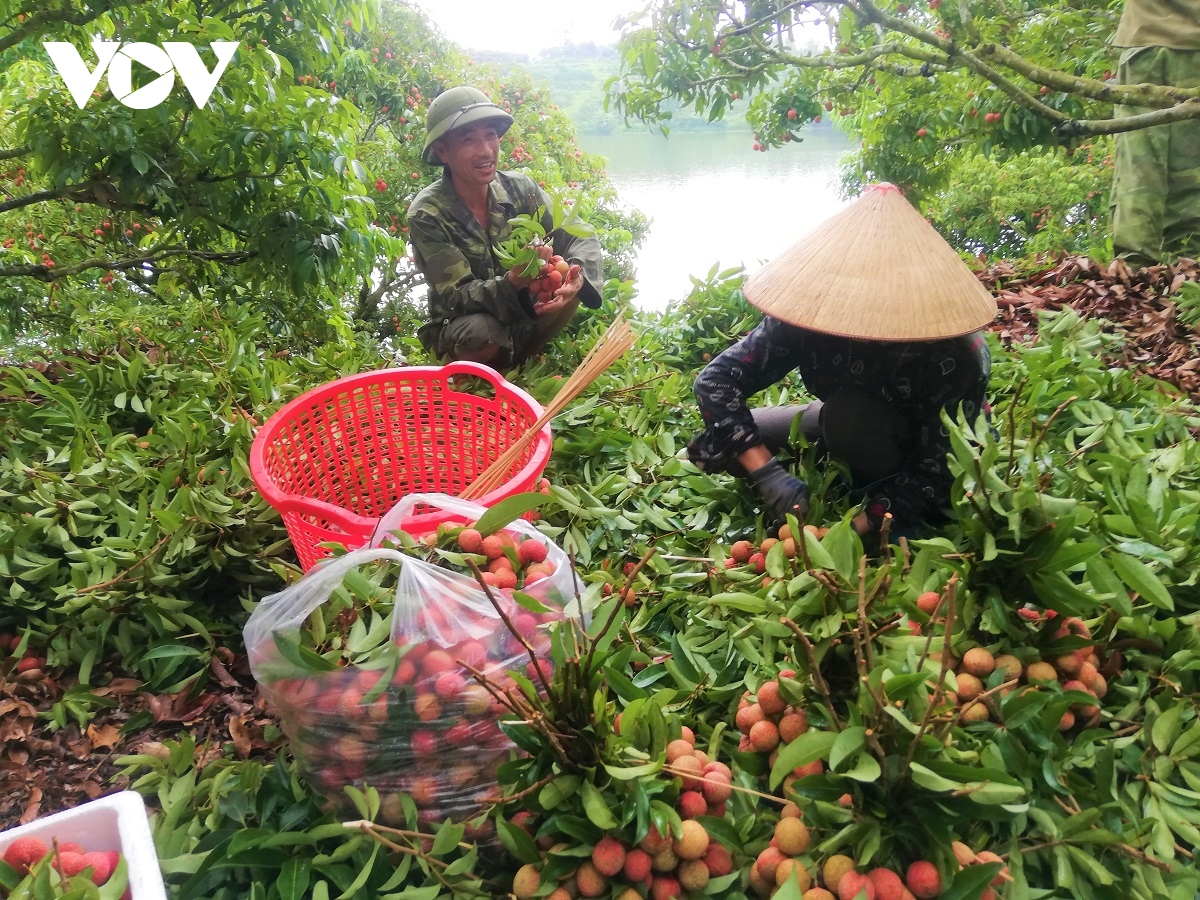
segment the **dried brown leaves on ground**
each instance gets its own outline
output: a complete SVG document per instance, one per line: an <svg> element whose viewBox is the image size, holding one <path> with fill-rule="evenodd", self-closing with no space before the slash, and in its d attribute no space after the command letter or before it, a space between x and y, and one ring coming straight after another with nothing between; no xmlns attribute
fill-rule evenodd
<svg viewBox="0 0 1200 900"><path fill-rule="evenodd" d="M1194 400L1200 401L1200 335L1177 318L1175 296L1184 281L1200 281L1200 264L1192 261L1131 271L1122 259L1103 267L1084 257L1070 256L1031 273L1020 273L1009 263L996 264L980 274L981 281L996 295L1001 313L992 327L1006 345L1032 340L1037 334L1037 311L1070 307L1081 315L1111 321L1111 329L1127 339L1122 357L1114 362L1177 386Z"/></svg>
<svg viewBox="0 0 1200 900"><path fill-rule="evenodd" d="M90 693L112 700L116 705L98 710L84 729L73 720L57 731L48 716L76 681L37 670L0 676L0 831L125 788L117 773L116 759L132 753L164 754L163 742L187 732L195 738L198 766L229 752L240 758L270 758L275 753L264 738L264 728L275 720L263 710L245 660L222 647L213 658L205 689L162 695L147 691L141 680L117 676ZM126 731L123 727L134 717L146 711L152 721L144 727Z"/></svg>

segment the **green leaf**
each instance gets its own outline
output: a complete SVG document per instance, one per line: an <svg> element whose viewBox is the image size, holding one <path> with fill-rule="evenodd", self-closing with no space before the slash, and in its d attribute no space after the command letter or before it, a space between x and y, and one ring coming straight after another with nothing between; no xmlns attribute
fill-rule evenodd
<svg viewBox="0 0 1200 900"><path fill-rule="evenodd" d="M846 776L862 783L872 783L878 780L883 773L879 762L873 754L866 752L861 752L854 765L842 773Z"/></svg>
<svg viewBox="0 0 1200 900"><path fill-rule="evenodd" d="M859 752L865 747L866 739L866 728L862 726L849 726L838 734L830 750L829 757L829 767L831 771L838 771L842 763Z"/></svg>
<svg viewBox="0 0 1200 900"><path fill-rule="evenodd" d="M801 735L780 750L770 776L770 787L775 790L795 768L825 757L830 751L838 737L837 733L813 730Z"/></svg>
<svg viewBox="0 0 1200 900"><path fill-rule="evenodd" d="M311 860L301 857L294 857L288 859L284 864L276 881L276 886L280 895L280 900L302 900L307 890L310 881L311 871Z"/></svg>
<svg viewBox="0 0 1200 900"><path fill-rule="evenodd" d="M544 614L552 611L552 609L542 603L533 596L521 591L513 591L511 595L513 599L519 606L528 611L538 614Z"/></svg>
<svg viewBox="0 0 1200 900"><path fill-rule="evenodd" d="M181 657L196 657L201 656L201 651L195 648L179 644L159 645L147 651L142 657L142 661Z"/></svg>
<svg viewBox="0 0 1200 900"><path fill-rule="evenodd" d="M484 537L502 529L531 510L539 510L556 501L550 496L536 492L513 495L502 500L487 510L479 519L475 527Z"/></svg>
<svg viewBox="0 0 1200 900"><path fill-rule="evenodd" d="M307 672L325 672L334 671L339 668L335 663L298 644L294 636L289 636L273 631L272 636L276 647L284 658L300 669Z"/></svg>
<svg viewBox="0 0 1200 900"><path fill-rule="evenodd" d="M443 856L455 848L462 839L465 831L465 826L461 824L456 824L448 820L440 826L433 843L431 853L435 856Z"/></svg>
<svg viewBox="0 0 1200 900"><path fill-rule="evenodd" d="M800 886L797 873L794 870L781 886L771 894L772 900L802 900L803 896Z"/></svg>
<svg viewBox="0 0 1200 900"><path fill-rule="evenodd" d="M741 592L727 592L711 596L706 602L710 604L749 613L761 613L767 610L767 601L763 598L752 594Z"/></svg>
<svg viewBox="0 0 1200 900"><path fill-rule="evenodd" d="M1157 576L1140 560L1122 553L1116 553L1111 559L1111 565L1124 584L1155 606L1168 611L1174 611L1173 599Z"/></svg>
<svg viewBox="0 0 1200 900"><path fill-rule="evenodd" d="M537 863L541 861L541 854L533 838L523 829L500 817L496 821L498 835L505 848L510 854L523 863Z"/></svg>
<svg viewBox="0 0 1200 900"><path fill-rule="evenodd" d="M576 775L561 775L542 788L538 796L538 803L545 810L555 809L575 794L579 787L581 779Z"/></svg>
<svg viewBox="0 0 1200 900"><path fill-rule="evenodd" d="M953 882L938 895L939 900L976 900L984 889L999 872L1003 868L1003 863L975 863L960 870L954 875Z"/></svg>
<svg viewBox="0 0 1200 900"><path fill-rule="evenodd" d="M1151 740L1157 750L1161 753L1166 753L1181 732L1181 725L1180 721L1184 708L1183 704L1176 704L1157 718L1151 730Z"/></svg>
<svg viewBox="0 0 1200 900"><path fill-rule="evenodd" d="M598 827L606 831L617 827L618 823L613 815L605 798L591 782L584 780L580 785L584 809L590 821Z"/></svg>

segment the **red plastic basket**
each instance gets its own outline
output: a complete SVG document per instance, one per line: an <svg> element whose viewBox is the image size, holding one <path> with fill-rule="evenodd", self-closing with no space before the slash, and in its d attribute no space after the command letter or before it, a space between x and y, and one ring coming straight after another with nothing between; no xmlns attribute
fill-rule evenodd
<svg viewBox="0 0 1200 900"><path fill-rule="evenodd" d="M493 461L533 425L544 410L534 399L487 367L466 361L439 367L411 367L387 369L350 376L309 391L278 410L258 431L250 452L250 475L268 503L280 512L304 571L328 554L319 544L328 540L353 549L367 544L381 516L403 496L423 491L459 495ZM547 424L524 456L515 461L504 485L475 501L488 507L508 496L534 489L548 460L553 438ZM402 525L418 533L431 530L452 516L443 512L416 513ZM463 376L475 376L491 384L494 399L459 390Z"/></svg>

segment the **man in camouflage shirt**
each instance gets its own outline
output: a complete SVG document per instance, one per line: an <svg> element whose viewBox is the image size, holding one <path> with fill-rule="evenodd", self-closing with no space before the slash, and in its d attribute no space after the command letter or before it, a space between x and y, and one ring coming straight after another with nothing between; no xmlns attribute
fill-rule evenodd
<svg viewBox="0 0 1200 900"><path fill-rule="evenodd" d="M438 96L429 106L424 161L443 165L443 177L419 193L408 209L408 225L415 262L427 283L430 320L417 333L428 351L455 360L470 360L499 368L524 362L569 322L581 301L591 309L600 306L601 248L595 237L577 238L559 229L549 235L555 252L571 265L552 301L533 303L528 288L532 280L505 270L496 258L494 247L510 238L509 220L518 215L534 215L541 206L543 226L550 229L550 199L528 175L498 171L499 140L514 120L474 87L455 87Z"/></svg>
<svg viewBox="0 0 1200 900"><path fill-rule="evenodd" d="M1175 261L1178 257L1200 258L1200 119L1191 119L1115 135L1115 173L1112 197L1114 252L1136 267ZM1200 0L1127 0L1113 44L1121 50L1117 82L1123 85L1150 84L1192 89L1200 87ZM1117 105L1116 115L1123 118L1153 111L1149 108Z"/></svg>

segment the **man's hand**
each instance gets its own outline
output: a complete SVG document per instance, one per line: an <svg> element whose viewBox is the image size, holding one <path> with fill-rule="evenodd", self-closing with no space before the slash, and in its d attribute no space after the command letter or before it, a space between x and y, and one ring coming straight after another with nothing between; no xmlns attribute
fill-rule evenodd
<svg viewBox="0 0 1200 900"><path fill-rule="evenodd" d="M532 284L533 278L526 278L521 276L514 270L510 270L505 274L508 281L517 291L526 289Z"/></svg>
<svg viewBox="0 0 1200 900"><path fill-rule="evenodd" d="M778 518L783 520L788 513L803 521L807 515L809 508L809 491L806 484L788 473L778 461L772 458L770 462L750 472L750 476L755 482L759 492Z"/></svg>
<svg viewBox="0 0 1200 900"><path fill-rule="evenodd" d="M520 290L527 289L538 276L537 274L527 278L520 275L514 270L509 270L506 276L509 282L515 289ZM549 261L553 255L553 249L546 245L539 245L536 249L542 265Z"/></svg>
<svg viewBox="0 0 1200 900"><path fill-rule="evenodd" d="M575 297L583 287L584 281L580 266L572 263L564 277L562 285L554 293L554 298L568 301Z"/></svg>
<svg viewBox="0 0 1200 900"><path fill-rule="evenodd" d="M540 316L556 313L577 297L584 283L580 265L571 265L565 277L563 283L554 293L552 299L534 304L534 312Z"/></svg>
<svg viewBox="0 0 1200 900"><path fill-rule="evenodd" d="M544 316L556 313L565 307L567 303L567 299L561 297L556 293L554 297L547 301L540 301L533 304L533 308L536 315L540 316Z"/></svg>

